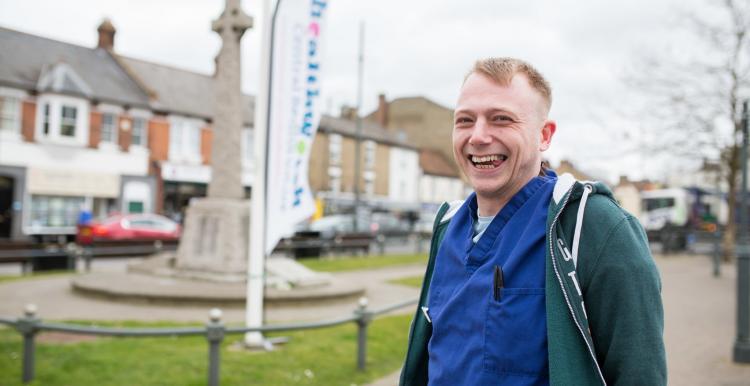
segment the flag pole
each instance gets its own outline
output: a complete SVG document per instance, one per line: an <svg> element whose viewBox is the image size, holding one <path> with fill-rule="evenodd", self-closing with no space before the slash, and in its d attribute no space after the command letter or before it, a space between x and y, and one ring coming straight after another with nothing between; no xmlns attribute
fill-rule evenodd
<svg viewBox="0 0 750 386"><path fill-rule="evenodd" d="M255 103L254 132L255 151L254 158L255 170L251 195L251 222L248 249L248 261L246 299L246 327L262 327L264 319L264 304L265 264L266 254L265 249L266 215L267 151L269 119L272 62L273 24L271 9L271 0L263 0L260 14L261 22L261 51L259 75L259 87ZM261 332L247 332L244 338L245 345L249 347L264 347L266 342ZM276 7L273 13L274 18L281 0L277 0Z"/></svg>

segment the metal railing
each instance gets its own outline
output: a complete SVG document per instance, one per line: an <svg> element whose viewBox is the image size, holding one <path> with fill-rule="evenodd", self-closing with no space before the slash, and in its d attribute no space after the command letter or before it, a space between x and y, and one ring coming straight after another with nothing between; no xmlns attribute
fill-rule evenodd
<svg viewBox="0 0 750 386"><path fill-rule="evenodd" d="M24 308L24 316L16 319L0 317L0 324L12 326L23 338L22 382L27 383L33 381L35 374L35 338L38 333L45 331L52 331L86 335L132 337L194 336L205 335L209 345L208 365L208 386L219 386L220 345L226 335L239 334L250 332L259 332L264 333L326 328L355 322L358 330L357 339L357 368L361 371L365 370L367 350L367 330L369 325L376 317L417 303L419 299L413 299L372 310L367 309L367 298L361 298L357 309L350 315L326 321L306 323L267 325L255 328L245 327L225 327L222 322L222 311L216 308L209 311L209 322L203 327L165 328L113 328L84 326L71 324L44 322L37 318L37 307L31 303Z"/></svg>

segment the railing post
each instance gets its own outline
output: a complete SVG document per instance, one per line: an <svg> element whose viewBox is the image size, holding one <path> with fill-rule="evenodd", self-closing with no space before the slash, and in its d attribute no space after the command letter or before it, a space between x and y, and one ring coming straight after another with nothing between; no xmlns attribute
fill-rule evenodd
<svg viewBox="0 0 750 386"><path fill-rule="evenodd" d="M384 235L380 234L376 236L376 241L378 248L379 254L384 256L385 252L386 238Z"/></svg>
<svg viewBox="0 0 750 386"><path fill-rule="evenodd" d="M206 336L209 343L208 386L219 386L220 346L225 334L225 328L221 321L222 315L222 310L215 308L210 311L209 316L210 320L206 327Z"/></svg>
<svg viewBox="0 0 750 386"><path fill-rule="evenodd" d="M718 229L718 223L717 225L717 229L714 233L713 236L713 277L720 277L721 255L721 246L720 248L721 233Z"/></svg>
<svg viewBox="0 0 750 386"><path fill-rule="evenodd" d="M40 321L36 318L37 308L35 304L27 304L24 309L24 317L18 320L16 327L17 331L23 336L24 344L23 350L22 377L22 383L28 383L34 380L35 373L35 343L34 338L38 331L38 325Z"/></svg>
<svg viewBox="0 0 750 386"><path fill-rule="evenodd" d="M357 367L359 371L364 371L366 367L367 343L367 328L372 319L372 313L367 310L368 301L366 297L359 298L359 306L355 313L358 317L356 322L358 327L357 354Z"/></svg>

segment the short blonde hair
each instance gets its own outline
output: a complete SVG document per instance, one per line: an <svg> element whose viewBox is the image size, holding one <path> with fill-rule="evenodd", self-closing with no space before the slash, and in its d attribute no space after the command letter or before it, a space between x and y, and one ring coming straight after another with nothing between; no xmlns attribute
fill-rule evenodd
<svg viewBox="0 0 750 386"><path fill-rule="evenodd" d="M548 82L538 70L528 63L519 59L507 57L491 57L476 61L471 71L466 75L465 80L474 73L478 73L488 77L503 86L509 86L513 77L519 73L525 75L531 87L541 95L544 101L547 112L550 110L552 99L551 88Z"/></svg>

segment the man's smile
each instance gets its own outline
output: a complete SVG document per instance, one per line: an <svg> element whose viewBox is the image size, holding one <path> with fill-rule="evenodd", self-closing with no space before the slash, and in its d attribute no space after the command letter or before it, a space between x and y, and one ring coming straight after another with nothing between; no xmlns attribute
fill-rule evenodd
<svg viewBox="0 0 750 386"><path fill-rule="evenodd" d="M483 169L493 169L499 167L508 157L503 154L492 154L490 155L469 155L468 159L476 168Z"/></svg>

